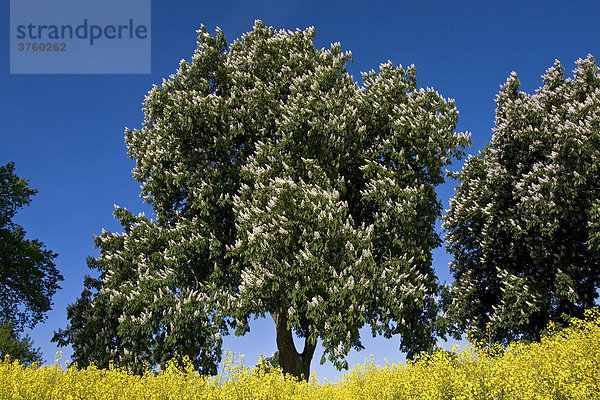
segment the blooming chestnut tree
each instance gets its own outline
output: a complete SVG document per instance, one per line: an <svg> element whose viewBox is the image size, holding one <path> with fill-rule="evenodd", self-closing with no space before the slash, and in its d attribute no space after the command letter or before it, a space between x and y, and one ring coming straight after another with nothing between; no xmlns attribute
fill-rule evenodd
<svg viewBox="0 0 600 400"><path fill-rule="evenodd" d="M515 72L510 76L497 97L496 124L491 141L485 149L476 156L468 159L460 175L460 182L444 222L449 251L455 256L451 266L455 281L449 290L453 300L449 310L463 328L468 328L480 339L493 335L493 341L504 342L519 339L537 339L551 319L560 324L575 316L582 317L584 309L592 307L600 284L599 212L600 208L600 72L593 57L589 56L584 60L578 60L573 79L564 79L564 69L558 61L543 76L544 85L531 95L519 91L520 84Z"/></svg>
<svg viewBox="0 0 600 400"><path fill-rule="evenodd" d="M228 46L220 29L212 36L200 28L198 47L190 62L182 60L177 72L151 90L145 100L145 118L141 129L125 131L129 154L137 163L132 175L142 184L142 194L157 216L153 221L117 208L116 214L126 229L122 234L105 232L95 240L101 255L89 262L101 272L70 311L71 325L55 338L74 345L75 357L104 357L107 351L124 364L186 356L211 373L220 356L220 336L233 328L240 336L249 330L248 319L269 316L275 321L279 363L285 372L307 379L317 342L321 340L325 350L321 362L328 359L341 369L350 348L361 348L359 329L369 323L373 334L400 335L400 348L411 355L433 348L436 336L446 331L437 300L440 288L431 266L431 250L441 243L433 227L442 210L434 189L444 180L443 170L468 145L469 136L454 132L459 114L453 103L432 90L416 89L415 67L404 69L388 63L363 75L363 87L356 84L345 68L352 57L337 44L318 50L313 43L315 30L277 31L257 20L253 30ZM304 340L304 349L295 349L293 334ZM111 322L102 333L104 320Z"/></svg>

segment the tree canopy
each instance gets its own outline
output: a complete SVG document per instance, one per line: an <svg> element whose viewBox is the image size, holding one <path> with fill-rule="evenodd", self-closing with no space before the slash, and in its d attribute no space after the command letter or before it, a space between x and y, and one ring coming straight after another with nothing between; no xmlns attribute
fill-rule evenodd
<svg viewBox="0 0 600 400"><path fill-rule="evenodd" d="M14 174L14 164L12 162L0 167L0 324L10 322L15 329L21 330L25 327L32 327L45 318L45 313L51 309L51 298L59 287L57 282L63 280L53 261L57 255L44 247L43 243L37 240L25 239L25 230L12 221L18 209L29 204L32 196L38 191L28 186L27 180L20 178Z"/></svg>
<svg viewBox="0 0 600 400"><path fill-rule="evenodd" d="M584 309L593 307L600 282L600 74L594 58L589 56L584 60L577 60L573 78L565 79L563 66L557 61L543 76L543 86L532 95L519 91L520 83L515 73L510 76L497 97L496 124L491 141L481 153L468 159L460 175L460 182L444 222L449 251L455 256L451 266L455 280L451 288L452 303L450 310L463 328L469 328L479 339L486 336L486 324L491 323L494 341L506 342L519 339L536 340L550 320L563 324L572 316L582 317Z"/></svg>
<svg viewBox="0 0 600 400"><path fill-rule="evenodd" d="M327 50L314 48L315 30L277 31L257 20L253 30L228 46L220 29L212 37L203 26L198 32L198 47L190 61L181 61L178 71L149 92L144 103L144 121L141 129L125 130L129 154L137 162L132 174L142 185L142 197L154 208L155 221L119 208L114 213L124 227L124 233L103 232L96 240L101 255L88 263L99 271L99 278L87 278L84 293L69 310L70 327L54 336L61 344L73 344L75 362L105 364L109 357L136 370L145 360L151 364L186 355L206 373L214 373L220 356L221 335L233 327L238 335L248 331L250 318L271 315L276 324L279 362L284 371L307 378L317 340L322 340L326 357L341 368L350 349L362 347L358 329L369 323L374 334L401 335L400 348L411 356L434 347L436 336L447 331L444 319L439 317L439 286L431 265L431 250L441 244L433 226L442 209L434 188L445 180L443 168L461 155L469 136L455 132L458 114L454 104L431 89L417 89L415 67L399 68L389 62L362 76L363 86L356 84L345 68L352 57L337 42ZM304 350L297 351L291 338L294 333L305 340Z"/></svg>
<svg viewBox="0 0 600 400"><path fill-rule="evenodd" d="M0 359L4 360L7 355L9 355L11 360L18 360L23 364L30 364L43 361L40 348L34 349L32 340L27 334L22 338L19 337L19 333L10 322L5 322L0 327Z"/></svg>

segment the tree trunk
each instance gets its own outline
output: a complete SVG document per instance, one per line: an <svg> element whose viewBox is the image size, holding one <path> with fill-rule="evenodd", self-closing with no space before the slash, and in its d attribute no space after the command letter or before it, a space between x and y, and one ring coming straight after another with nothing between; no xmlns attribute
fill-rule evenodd
<svg viewBox="0 0 600 400"><path fill-rule="evenodd" d="M295 346L291 330L286 328L288 320L286 312L281 310L271 313L276 325L276 338L278 350L278 361L284 373L292 375L302 380L308 381L310 374L310 365L316 346L317 345L309 342L308 338L305 338L305 344L302 353L298 353Z"/></svg>

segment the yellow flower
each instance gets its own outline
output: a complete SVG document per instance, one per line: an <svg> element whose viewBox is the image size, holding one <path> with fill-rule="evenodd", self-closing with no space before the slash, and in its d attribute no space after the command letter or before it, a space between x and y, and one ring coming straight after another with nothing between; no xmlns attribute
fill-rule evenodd
<svg viewBox="0 0 600 400"><path fill-rule="evenodd" d="M242 399L330 400L363 399L546 399L600 399L600 311L595 309L587 311L583 320L573 319L568 328L559 331L551 324L541 342L528 344L514 343L501 351L473 343L464 349L441 350L429 355L425 354L416 362L376 366L371 358L362 365L356 365L340 380L334 383L320 383L313 372L308 384L283 375L279 369L269 369L262 363L253 368L245 367L243 356L226 352L220 374L214 377L201 376L195 371L189 358L184 358L182 366L173 360L168 363L157 373L148 370L142 375L135 375L111 363L108 369L99 369L93 365L81 370L74 364L60 367L61 353L51 366L23 365L7 356L0 364L0 399L87 399L91 400L138 399L204 399L219 400Z"/></svg>

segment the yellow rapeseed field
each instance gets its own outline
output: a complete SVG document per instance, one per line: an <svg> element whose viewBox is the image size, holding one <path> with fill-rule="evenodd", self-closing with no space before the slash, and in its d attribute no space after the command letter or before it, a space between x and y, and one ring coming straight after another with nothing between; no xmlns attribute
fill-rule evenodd
<svg viewBox="0 0 600 400"><path fill-rule="evenodd" d="M333 383L320 384L313 375L308 383L295 381L277 371L266 372L262 367L248 368L243 365L243 357L235 357L227 352L222 373L214 377L199 376L188 364L180 367L172 361L159 373L147 372L142 376L134 376L122 368L112 367L103 371L92 366L79 370L74 366L63 369L56 363L51 366L25 366L7 357L0 365L0 399L104 399L216 399L321 399L325 400L372 399L600 399L600 312L590 309L583 320L573 319L569 327L561 331L552 331L538 343L527 344L517 343L505 349L495 348L475 343L462 350L440 351L408 364L376 366L373 362L355 366L343 379Z"/></svg>

